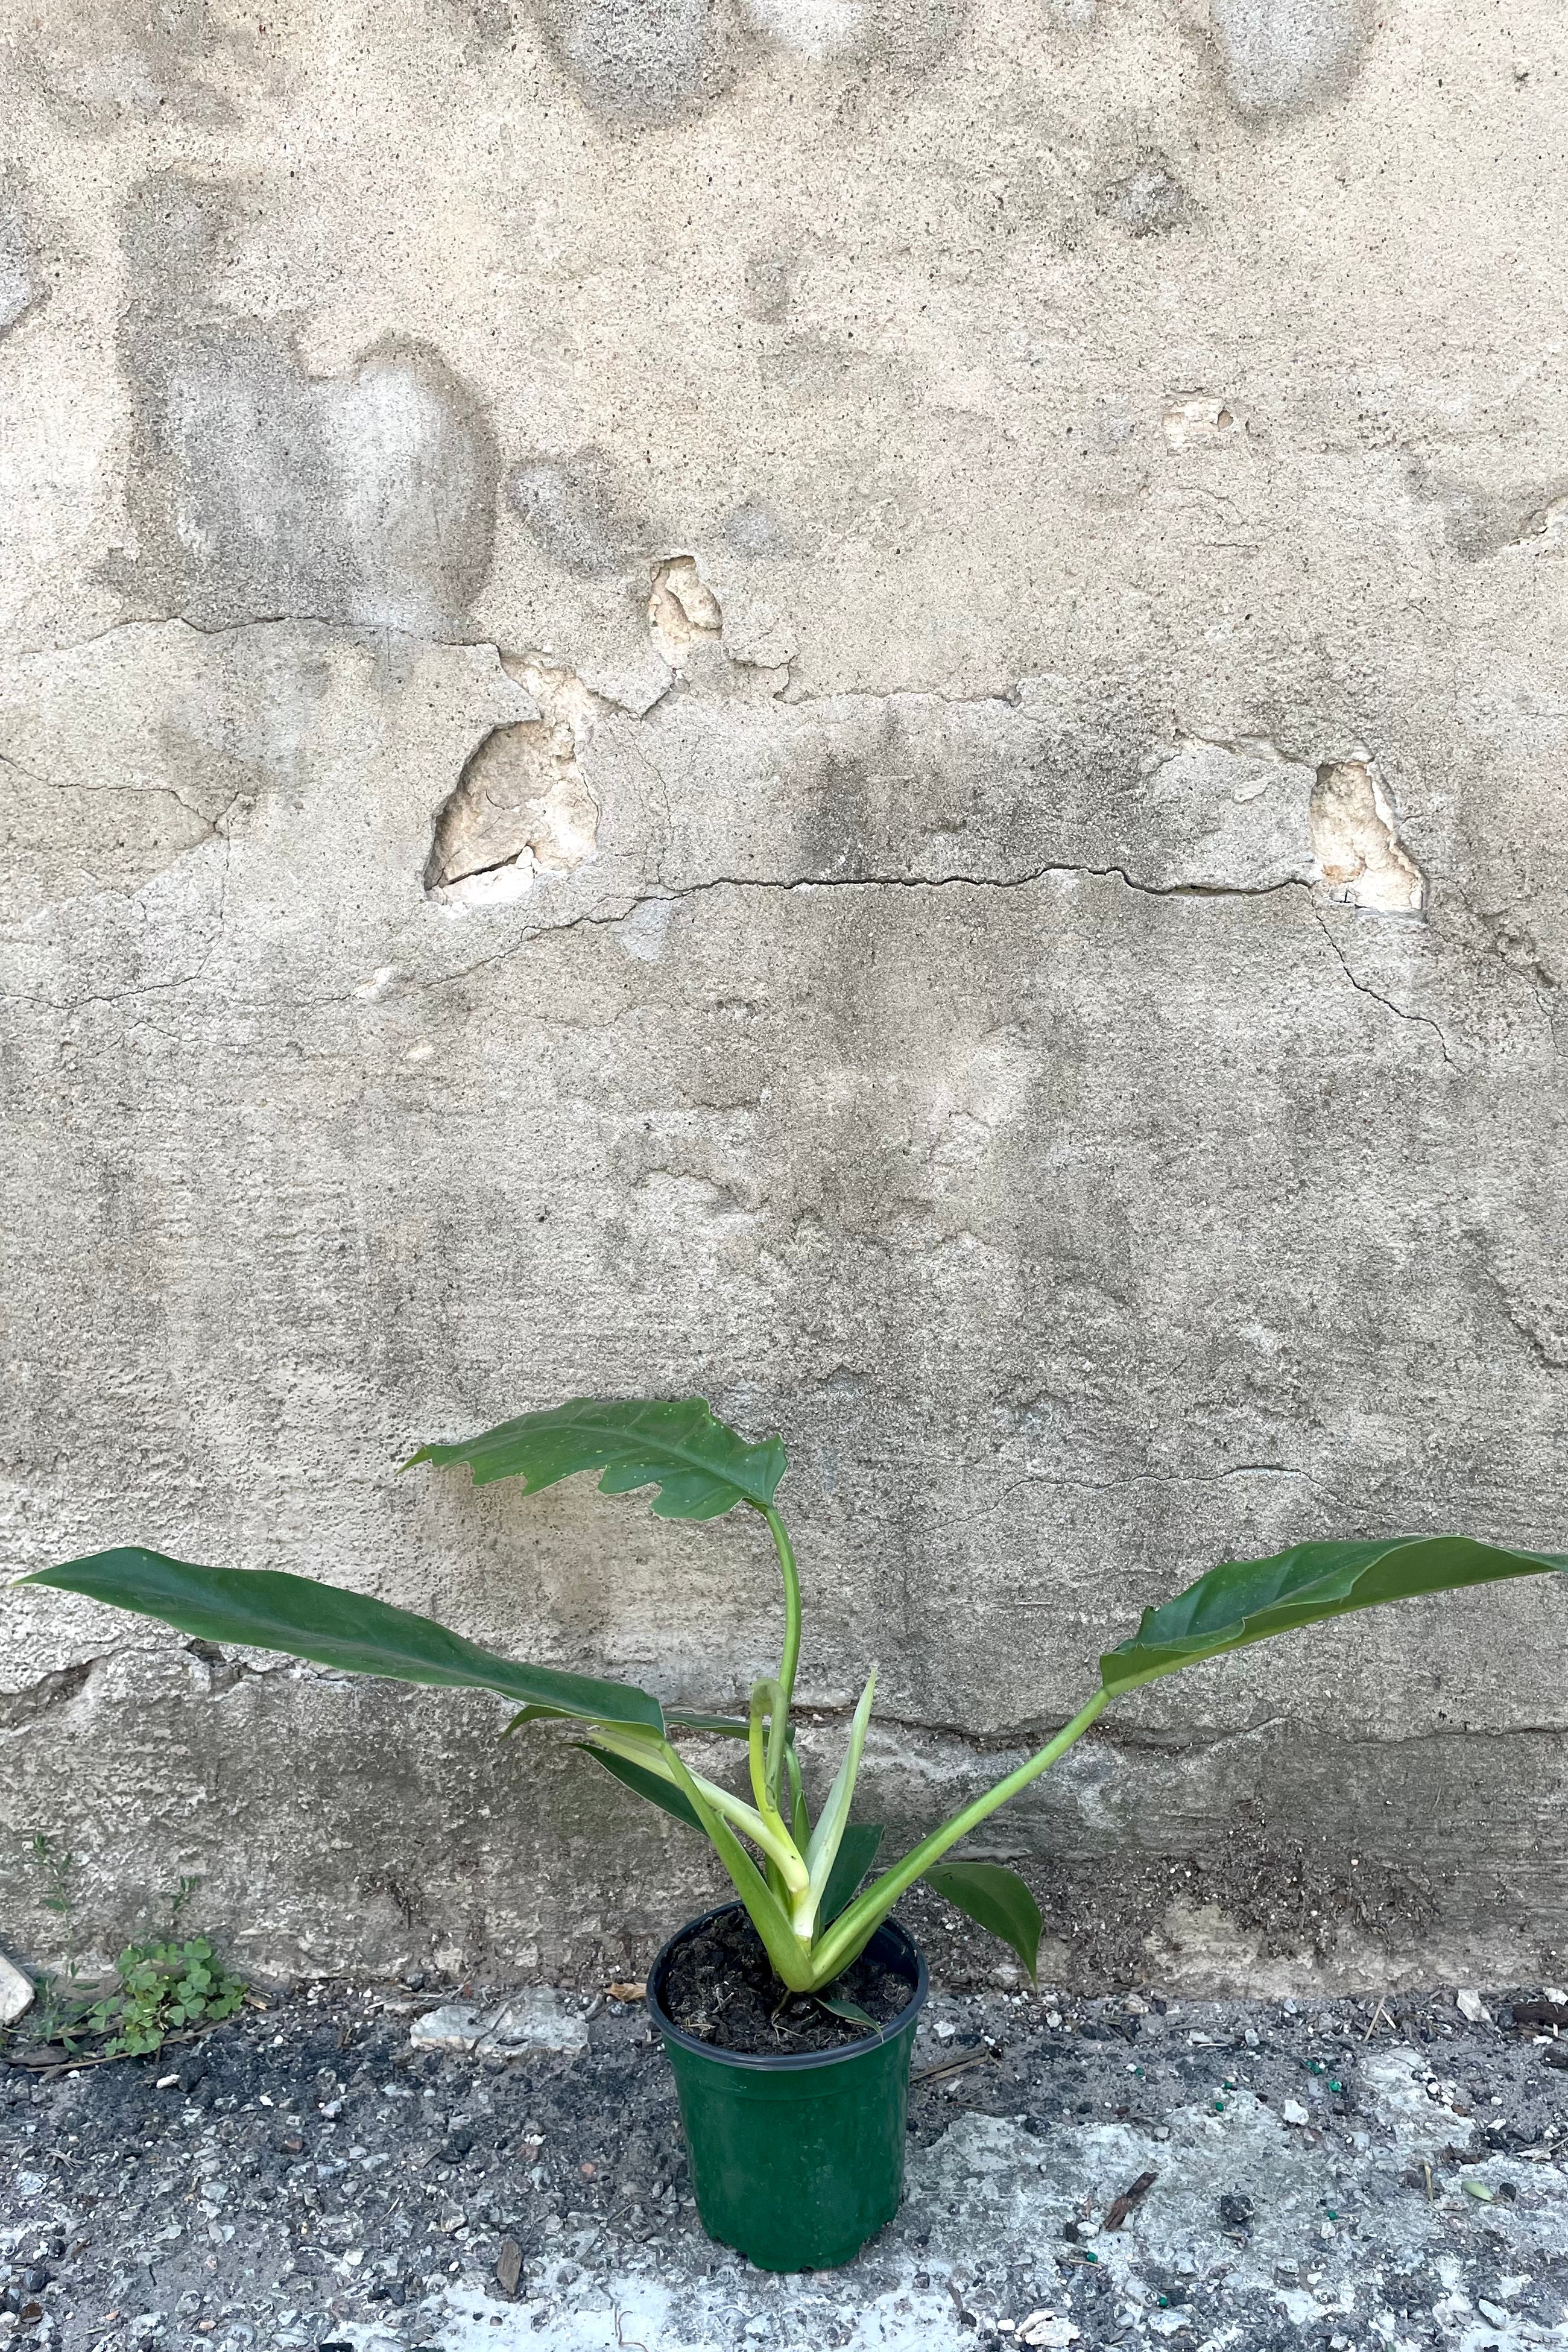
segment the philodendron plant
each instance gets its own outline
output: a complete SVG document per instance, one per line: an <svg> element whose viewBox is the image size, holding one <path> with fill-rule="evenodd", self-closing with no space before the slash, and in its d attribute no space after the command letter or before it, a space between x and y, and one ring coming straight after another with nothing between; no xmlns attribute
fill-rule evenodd
<svg viewBox="0 0 1568 2352"><path fill-rule="evenodd" d="M1099 1686L1051 1740L863 1887L883 1832L849 1819L876 1689L874 1669L855 1708L840 1768L813 1820L792 1738L791 1712L803 1628L795 1550L775 1497L787 1461L778 1436L750 1445L698 1398L679 1401L576 1402L520 1416L465 1443L426 1444L405 1464L468 1465L476 1485L517 1475L531 1493L592 1469L608 1495L653 1486L656 1517L710 1520L743 1505L766 1524L784 1579L784 1634L777 1672L754 1685L744 1717L668 1707L636 1685L508 1661L426 1619L337 1587L271 1570L235 1570L188 1565L137 1546L107 1550L17 1580L71 1591L160 1619L200 1638L284 1653L340 1669L424 1685L485 1688L521 1704L506 1732L548 1719L583 1724L585 1751L629 1789L710 1838L784 1985L858 2018L829 1991L903 1893L921 1879L1011 1946L1033 1974L1042 1920L1024 1880L996 1863L944 1860L956 1845L1060 1759L1112 1699L1190 1664L1277 1633L1396 1599L1568 1569L1568 1556L1501 1549L1460 1537L1308 1542L1260 1560L1222 1562L1177 1597L1144 1612L1138 1630L1100 1659ZM750 1777L746 1797L690 1768L680 1742L716 1735L744 1743Z"/></svg>

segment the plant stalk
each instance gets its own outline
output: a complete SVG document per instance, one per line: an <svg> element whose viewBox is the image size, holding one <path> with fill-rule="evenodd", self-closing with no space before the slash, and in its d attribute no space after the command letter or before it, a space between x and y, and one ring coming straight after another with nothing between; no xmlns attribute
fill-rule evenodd
<svg viewBox="0 0 1568 2352"><path fill-rule="evenodd" d="M1089 1729L1113 1695L1102 1686L1047 1746L934 1832L856 1899L829 1928L815 1950L816 1981L828 1983L862 1949L868 1936L897 1900L946 1851L1047 1770Z"/></svg>
<svg viewBox="0 0 1568 2352"><path fill-rule="evenodd" d="M769 1755L770 1784L775 1807L780 1806L784 1748L786 1743L802 1633L802 1607L798 1570L793 1546L783 1518L776 1507L769 1506L763 1511L778 1557L784 1589L785 1631L778 1682L782 1696L781 1721L775 1724Z"/></svg>
<svg viewBox="0 0 1568 2352"><path fill-rule="evenodd" d="M809 1885L805 1862L781 1823L773 1827L759 1811L707 1778L690 1772L669 1742L627 1735L615 1727L596 1724L590 1726L595 1744L675 1785L689 1797L694 1786L706 1805L752 1841L777 1867L792 1897Z"/></svg>

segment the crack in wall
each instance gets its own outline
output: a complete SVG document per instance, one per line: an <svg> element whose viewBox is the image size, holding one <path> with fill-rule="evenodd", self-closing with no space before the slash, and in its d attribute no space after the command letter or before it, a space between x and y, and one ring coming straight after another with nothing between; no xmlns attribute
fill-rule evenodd
<svg viewBox="0 0 1568 2352"><path fill-rule="evenodd" d="M1151 898L1205 900L1269 897L1291 890L1310 891L1310 884L1294 879L1259 887L1223 885L1156 885L1141 882L1119 866L1095 866L1051 862L1014 877L826 876L783 878L718 876L675 889L632 893L612 910L589 910L562 921L536 924L525 938L459 969L417 983L420 989L437 989L455 984L526 950L538 938L558 936L584 929L616 928L645 906L679 905L720 889L790 894L817 890L942 890L1010 891L1026 889L1050 878L1115 879L1134 893Z"/></svg>
<svg viewBox="0 0 1568 2352"><path fill-rule="evenodd" d="M47 1674L16 1691L0 1692L0 1733L20 1731L66 1705L80 1694L96 1667L104 1662L101 1657L95 1657Z"/></svg>
<svg viewBox="0 0 1568 2352"><path fill-rule="evenodd" d="M1360 994L1369 997L1402 1022L1425 1025L1436 1038L1445 1065L1455 1066L1443 1030L1429 1015L1401 1006L1356 976L1320 910L1314 905L1313 915L1351 986Z"/></svg>
<svg viewBox="0 0 1568 2352"><path fill-rule="evenodd" d="M1388 1749L1459 1740L1561 1738L1568 1732L1568 1720L1503 1725L1441 1724L1419 1729L1324 1732L1278 1713L1234 1727L1212 1731L1178 1726L1144 1726L1107 1715L1100 1719L1077 1754L1090 1757L1098 1745L1136 1757L1198 1759L1277 1730L1297 1731L1302 1738L1342 1748ZM943 1717L924 1718L883 1713L879 1708L873 1717L872 1733L894 1731L911 1738L944 1739L981 1759L1019 1751L1036 1753L1063 1728L1069 1717L1053 1715L1029 1718L984 1732ZM795 1715L803 1726L833 1725L853 1718L853 1702L837 1704L797 1701ZM869 1766L897 1761L895 1757L869 1751Z"/></svg>
<svg viewBox="0 0 1568 2352"><path fill-rule="evenodd" d="M717 891L1026 890L1050 880L1109 880L1147 899L1262 899L1304 890L1349 984L1401 1021L1429 1027L1448 1066L1455 1061L1439 1023L1400 1004L1355 971L1313 902L1324 887L1341 902L1405 914L1420 911L1425 882L1398 839L1396 817L1368 756L1352 756L1315 771L1299 872L1281 871L1279 793L1314 772L1262 738L1222 741L1184 735L1145 760L1149 814L1173 837L1154 844L1156 862L1178 867L1177 878L1148 879L1126 862L1049 858L1011 874L818 871L783 877L723 873L638 889L574 915L531 921L521 937L471 961L412 983L416 990L447 989L526 950L537 938L584 929L616 929L646 909L672 908ZM581 765L601 716L616 706L579 677L536 655L509 656L491 646L501 667L531 694L540 716L495 727L481 740L437 815L425 882L427 895L493 905L519 898L537 883L559 886L596 853L601 808ZM682 554L653 564L647 621L667 688L635 714L626 742L658 786L671 842L675 798L668 780L640 741L638 720L665 700L691 656L739 676L752 666L723 645L723 615L694 558ZM15 992L7 1000L65 1013L193 988L203 980L225 929L233 849L226 824L239 793L213 818L168 786L173 799L226 843L216 929L195 967L173 976L67 1000ZM930 699L957 709L999 705L1037 727L1047 723L1012 696L932 693L864 698L887 703ZM200 637L236 636L249 628L299 625L300 615L208 626L181 615L168 623ZM367 992L359 989L267 1001L272 1007L303 1013L340 1006ZM361 643L403 634L321 615L303 624ZM1274 809L1260 840L1237 826L1271 792ZM83 643L161 623L125 621ZM1190 868L1210 856L1223 869L1210 876ZM788 662L766 675L788 679Z"/></svg>

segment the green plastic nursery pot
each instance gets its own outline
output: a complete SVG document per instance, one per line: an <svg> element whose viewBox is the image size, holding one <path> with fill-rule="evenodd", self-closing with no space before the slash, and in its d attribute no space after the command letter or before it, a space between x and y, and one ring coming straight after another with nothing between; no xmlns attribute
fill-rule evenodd
<svg viewBox="0 0 1568 2352"><path fill-rule="evenodd" d="M751 2055L720 2050L680 2029L665 2010L663 1992L676 1948L737 1906L731 1904L688 1924L662 1948L648 1975L647 1999L675 2076L699 2216L710 2236L742 2252L761 2268L782 2272L834 2268L847 2263L896 2212L902 2189L910 2065L915 2026L930 1989L925 1961L910 1937L894 1922L882 1924L867 1952L910 1985L910 2001L884 2029L826 2053Z"/></svg>

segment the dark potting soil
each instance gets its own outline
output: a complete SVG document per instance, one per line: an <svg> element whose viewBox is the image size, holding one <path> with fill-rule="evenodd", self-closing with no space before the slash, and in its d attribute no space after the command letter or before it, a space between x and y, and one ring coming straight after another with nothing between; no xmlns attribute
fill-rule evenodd
<svg viewBox="0 0 1568 2352"><path fill-rule="evenodd" d="M810 1995L789 1994L777 1979L757 1931L743 1912L725 1914L679 1946L671 1959L663 1990L665 2005L675 2024L717 2047L747 2055L797 2055L833 2051L866 2036L868 2026L838 2018ZM853 2000L879 2027L892 2021L908 2004L913 1991L907 1979L863 1953L826 1991L829 1998Z"/></svg>

